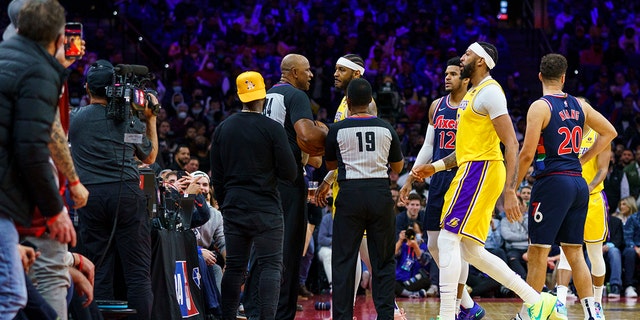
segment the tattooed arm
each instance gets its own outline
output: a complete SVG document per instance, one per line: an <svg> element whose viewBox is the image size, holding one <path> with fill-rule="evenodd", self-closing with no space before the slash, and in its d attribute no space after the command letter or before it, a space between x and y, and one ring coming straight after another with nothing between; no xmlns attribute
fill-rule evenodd
<svg viewBox="0 0 640 320"><path fill-rule="evenodd" d="M76 172L70 152L68 144L68 141L60 120L60 112L58 109L56 116L52 125L51 140L48 145L52 158L57 169L66 177L69 182L69 189L72 198L75 203L74 208L79 208L85 206L90 192L79 182L79 178Z"/></svg>

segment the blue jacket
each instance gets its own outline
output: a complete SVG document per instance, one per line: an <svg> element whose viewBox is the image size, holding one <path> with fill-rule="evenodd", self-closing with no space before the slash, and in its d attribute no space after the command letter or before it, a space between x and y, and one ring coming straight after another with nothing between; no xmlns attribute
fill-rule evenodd
<svg viewBox="0 0 640 320"><path fill-rule="evenodd" d="M623 227L623 231L624 237L625 247L629 247L633 248L635 246L640 246L640 212L636 212L629 217Z"/></svg>

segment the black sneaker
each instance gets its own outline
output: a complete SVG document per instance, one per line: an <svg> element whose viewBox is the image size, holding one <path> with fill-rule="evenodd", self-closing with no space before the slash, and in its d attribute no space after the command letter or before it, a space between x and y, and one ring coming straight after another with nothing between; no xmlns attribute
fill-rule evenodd
<svg viewBox="0 0 640 320"><path fill-rule="evenodd" d="M612 299L620 298L621 294L621 290L619 285L610 285L609 291L607 295L608 298L614 298Z"/></svg>

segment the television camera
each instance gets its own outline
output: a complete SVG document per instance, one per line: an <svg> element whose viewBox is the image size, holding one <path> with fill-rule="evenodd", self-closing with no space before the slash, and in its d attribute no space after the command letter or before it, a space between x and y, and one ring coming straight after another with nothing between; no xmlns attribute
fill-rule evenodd
<svg viewBox="0 0 640 320"><path fill-rule="evenodd" d="M148 70L147 66L118 64L114 69L112 85L106 87L106 95L108 99L107 112L108 117L117 121L123 121L130 115L134 115L140 118L142 116L146 106L151 102L149 95L153 95L157 97L157 92L149 87L154 77ZM156 116L159 112L160 104L149 105L149 107Z"/></svg>

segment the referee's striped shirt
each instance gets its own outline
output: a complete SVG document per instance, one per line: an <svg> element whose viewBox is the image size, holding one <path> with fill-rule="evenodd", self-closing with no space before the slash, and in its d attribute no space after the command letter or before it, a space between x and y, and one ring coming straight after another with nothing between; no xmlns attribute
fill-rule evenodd
<svg viewBox="0 0 640 320"><path fill-rule="evenodd" d="M325 159L329 161L338 161L338 181L368 179L388 179L388 163L401 161L403 157L398 136L392 126L384 120L372 116L365 118L349 118L331 125L326 140Z"/></svg>

